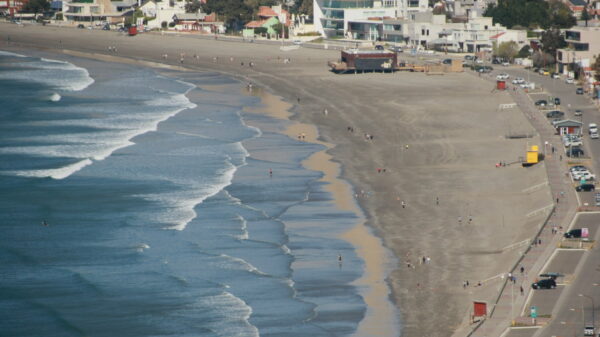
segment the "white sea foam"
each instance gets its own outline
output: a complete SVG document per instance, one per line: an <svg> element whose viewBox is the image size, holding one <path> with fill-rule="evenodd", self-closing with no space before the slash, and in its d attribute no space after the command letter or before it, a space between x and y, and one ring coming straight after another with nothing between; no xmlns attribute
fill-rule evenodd
<svg viewBox="0 0 600 337"><path fill-rule="evenodd" d="M58 179L64 179L63 172L74 173L84 166L91 164L93 160L99 161L108 158L111 154L120 149L135 144L130 140L137 136L157 130L160 123L174 116L182 110L195 107L184 94L174 94L170 97L149 100L147 104L154 106L163 106L168 109L155 113L133 113L110 116L100 118L39 121L28 123L32 126L73 126L88 127L111 130L95 132L46 136L28 137L27 142L36 141L48 143L56 142L60 145L46 145L16 146L0 148L0 154L23 154L42 157L52 157L86 159L85 164L76 170L72 169L73 164L62 168L47 170L17 171L9 171L17 175L33 177L50 177ZM185 208L192 209L184 216L184 220L176 222L181 229L185 228L185 224L196 216L193 207L204 200L208 195L191 200ZM56 64L64 64L57 60Z"/></svg>
<svg viewBox="0 0 600 337"><path fill-rule="evenodd" d="M229 337L233 336L242 337L260 337L259 332L257 328L249 322L250 318L253 312L251 307L241 299L229 292L225 291L218 295L206 297L200 299L200 307L205 308L211 308L211 312L219 316L215 319L211 319L206 323L217 336Z"/></svg>
<svg viewBox="0 0 600 337"><path fill-rule="evenodd" d="M15 53L4 51L0 51L0 55L4 56L8 56L19 57L23 58L27 57L27 56Z"/></svg>
<svg viewBox="0 0 600 337"><path fill-rule="evenodd" d="M142 252L146 249L148 249L151 247L148 244L142 243L140 244L139 244L135 247L136 251L141 253Z"/></svg>
<svg viewBox="0 0 600 337"><path fill-rule="evenodd" d="M22 68L19 70L0 72L0 79L16 80L20 80L28 82L35 82L57 87L58 89L70 91L80 91L86 88L94 82L85 68L78 67L70 63L61 61L44 59L40 61L21 62L14 64Z"/></svg>
<svg viewBox="0 0 600 337"><path fill-rule="evenodd" d="M236 236L237 239L240 240L248 240L249 238L249 234L247 228L247 221L242 216L238 215L237 214L237 219L238 219L241 225L241 234Z"/></svg>
<svg viewBox="0 0 600 337"><path fill-rule="evenodd" d="M238 269L245 270L252 273L257 275L270 277L270 275L263 272L248 262L240 258L234 257L225 254L221 254L218 256L225 258L226 263L221 266L230 269Z"/></svg>
<svg viewBox="0 0 600 337"><path fill-rule="evenodd" d="M61 101L59 100L63 97L57 93L54 93L52 94L48 97L49 101L56 102Z"/></svg>
<svg viewBox="0 0 600 337"><path fill-rule="evenodd" d="M63 179L80 170L84 167L93 163L90 159L85 159L70 165L61 168L53 169L30 170L8 171L0 171L0 174L14 175L28 177L32 177L41 178L48 177L59 180Z"/></svg>
<svg viewBox="0 0 600 337"><path fill-rule="evenodd" d="M166 223L173 223L174 225L166 229L184 230L190 221L192 221L197 215L194 208L208 198L214 196L226 187L230 185L237 167L226 161L226 167L217 173L216 180L209 185L203 185L191 183L192 187L188 192L164 193L156 195L145 196L149 199L159 201L167 205L173 211L162 214L159 220ZM189 185L189 181L179 183Z"/></svg>

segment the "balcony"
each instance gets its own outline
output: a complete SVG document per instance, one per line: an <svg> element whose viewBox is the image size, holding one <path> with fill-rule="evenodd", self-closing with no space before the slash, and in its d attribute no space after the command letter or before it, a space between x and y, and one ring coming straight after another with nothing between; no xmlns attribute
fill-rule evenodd
<svg viewBox="0 0 600 337"><path fill-rule="evenodd" d="M346 1L342 0L327 0L323 2L323 8L339 9L348 8L373 8L373 0L350 0Z"/></svg>

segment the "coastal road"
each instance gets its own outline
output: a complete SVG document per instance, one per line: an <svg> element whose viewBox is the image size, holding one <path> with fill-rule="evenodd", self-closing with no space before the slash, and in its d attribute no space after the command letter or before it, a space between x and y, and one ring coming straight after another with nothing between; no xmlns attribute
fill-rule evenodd
<svg viewBox="0 0 600 337"><path fill-rule="evenodd" d="M543 271L548 272L558 272L567 276L558 280L559 287L553 290L533 291L525 308L536 305L540 314L550 315L554 317L546 327L536 330L529 330L511 329L504 336L583 336L583 329L585 324L596 322L596 326L600 325L600 309L592 315L592 301L600 303L600 266L597 261L600 257L600 251L595 246L591 251L575 250L558 250ZM504 72L510 74L511 78L509 82L516 77L521 77L543 88L543 93L531 95L532 102L538 99L548 99L552 97L560 97L562 105L558 108L566 113L566 118L583 122L584 128L584 144L586 152L586 157L591 157L585 164L596 173L599 173L600 145L598 140L590 139L587 133L587 123L600 123L600 114L597 107L592 104L590 98L586 95L577 95L575 91L578 86L566 83L563 79L553 79L548 76L543 76L524 69L497 67L492 76ZM590 229L590 237L596 240L600 239L600 214L579 214L572 228L579 228L586 227ZM593 202L592 193L579 193L580 201L589 203ZM583 111L583 117L574 116L575 109ZM541 111L539 116L543 116Z"/></svg>
<svg viewBox="0 0 600 337"><path fill-rule="evenodd" d="M535 291L528 305L544 306L544 314L551 314L553 318L548 326L538 331L534 336L538 337L565 336L583 336L583 326L594 321L592 313L592 297L600 305L600 249L596 247L588 251L578 250L561 250L556 253L553 260L549 263L543 272L558 272L567 276L558 279L559 287L553 290ZM586 214L579 214L572 228L588 227L590 231L590 237L597 241L600 239L600 213L590 213ZM600 307L595 314L595 321L600 324ZM546 306L554 304L554 308L549 313Z"/></svg>

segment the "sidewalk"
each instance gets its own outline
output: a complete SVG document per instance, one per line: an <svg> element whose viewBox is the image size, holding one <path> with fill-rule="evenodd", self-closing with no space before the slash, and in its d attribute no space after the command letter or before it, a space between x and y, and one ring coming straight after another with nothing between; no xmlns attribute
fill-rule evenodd
<svg viewBox="0 0 600 337"><path fill-rule="evenodd" d="M482 337L499 336L520 316L531 289L531 285L539 274L560 240L560 235L550 233L553 225L562 226L565 230L575 215L578 204L576 195L569 178L565 174L567 170L567 158L564 153L561 140L543 114L535 108L529 96L520 89L513 91L511 85L510 94L519 107L539 134L541 143L540 148L543 152L546 141L549 145L545 148L549 151L542 164L546 167L548 182L555 204L554 212L548 217L535 241L541 239L541 245L531 245L520 260L510 272L518 277L519 281L514 287L506 280L496 303L489 303L490 316L480 325L466 336ZM557 152L553 155L550 151L553 144ZM524 295L520 294L519 286L523 285ZM520 272L521 265L525 271L524 278ZM528 310L524 314L528 316Z"/></svg>

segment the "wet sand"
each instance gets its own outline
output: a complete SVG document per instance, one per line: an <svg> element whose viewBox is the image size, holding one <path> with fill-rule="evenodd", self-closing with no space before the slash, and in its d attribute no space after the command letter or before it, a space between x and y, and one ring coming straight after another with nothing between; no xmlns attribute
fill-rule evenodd
<svg viewBox="0 0 600 337"><path fill-rule="evenodd" d="M466 326L471 300L493 300L501 283L497 276L510 268L519 254L518 249L505 248L532 236L545 214L533 212L552 202L547 188L527 189L547 181L543 164L526 169L515 164L496 169L495 164L500 161L510 163L525 155L526 145L539 144L538 137L526 139L505 139L507 133L535 133L519 109L498 111L498 104L512 103L508 94L494 91L490 83L466 73L432 76L416 73L337 75L327 72L326 61L339 58L339 52L303 48L285 52L279 46L206 40L191 37L150 35L129 37L115 33L50 27L21 27L1 23L3 42L10 33L12 47L38 47L107 55L107 45L118 46L117 57L130 59L141 65L145 62L163 63L186 68L224 72L280 96L291 105L294 122L286 131L292 138L304 131L308 141L316 140L328 146L326 153L319 153L305 161L306 167L322 170L339 207L350 209L356 200L364 212L367 227L359 225L344 236L355 245L366 263L366 274L360 281L370 285L371 291L364 296L371 309L384 310L386 293L380 279L387 267L392 269L387 281L392 290L391 298L401 311L402 336L447 336ZM375 332L378 327L377 312L371 311L359 329L358 336L388 335L389 331ZM374 251L378 239L366 234L370 228L397 257L397 264L390 265L383 252ZM173 57L163 60L164 53L187 55L183 65ZM429 263L422 264L422 257L430 257ZM464 280L470 280L470 287L463 288ZM284 63L283 58L290 58L292 63ZM343 180L336 179L339 171Z"/></svg>

